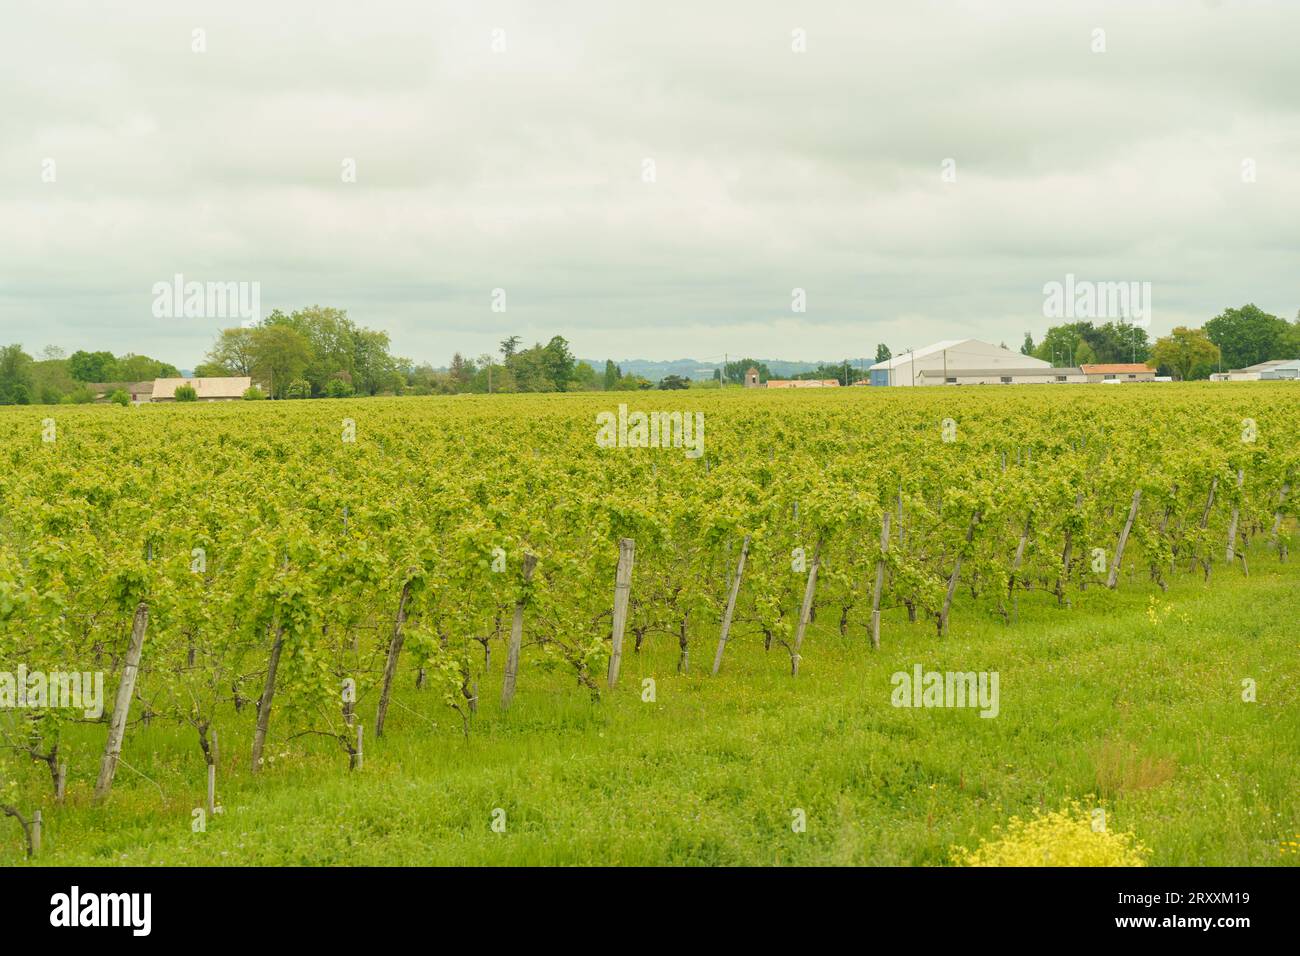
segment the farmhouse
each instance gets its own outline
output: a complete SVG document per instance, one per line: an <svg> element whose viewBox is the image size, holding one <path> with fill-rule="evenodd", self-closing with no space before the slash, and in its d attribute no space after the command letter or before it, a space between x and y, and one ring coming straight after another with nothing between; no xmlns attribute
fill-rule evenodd
<svg viewBox="0 0 1300 956"><path fill-rule="evenodd" d="M776 380L770 379L764 384L768 388L811 388L838 387L840 383L836 379L822 380Z"/></svg>
<svg viewBox="0 0 1300 956"><path fill-rule="evenodd" d="M86 387L94 394L94 402L99 403L107 403L110 395L119 390L127 393L132 403L136 404L150 401L153 389L153 380L142 382L122 382L88 383Z"/></svg>
<svg viewBox="0 0 1300 956"><path fill-rule="evenodd" d="M1083 364L1081 368L1088 382L1116 382L1155 381L1156 370L1141 363L1113 363L1111 364Z"/></svg>
<svg viewBox="0 0 1300 956"><path fill-rule="evenodd" d="M1088 380L1079 367L1061 368L1040 368L949 369L945 377L943 370L924 370L918 373L917 385L945 384L954 385L1004 384L1084 383Z"/></svg>
<svg viewBox="0 0 1300 956"><path fill-rule="evenodd" d="M247 389L251 387L251 378L247 376L237 377L165 378L154 379L150 402L163 402L174 401L176 389L187 384L195 389L198 401L217 401L240 400Z"/></svg>
<svg viewBox="0 0 1300 956"><path fill-rule="evenodd" d="M1023 374L1030 370L1051 370L1051 363L999 346L973 339L943 340L927 347L905 352L871 366L869 372L871 386L902 386L956 384L962 373L984 373L1001 370L995 382L1012 370Z"/></svg>

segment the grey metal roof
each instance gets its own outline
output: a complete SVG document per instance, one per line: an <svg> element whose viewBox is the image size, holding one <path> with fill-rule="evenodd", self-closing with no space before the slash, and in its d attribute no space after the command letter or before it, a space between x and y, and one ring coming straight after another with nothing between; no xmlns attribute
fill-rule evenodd
<svg viewBox="0 0 1300 956"><path fill-rule="evenodd" d="M1024 377L1047 378L1064 375L1084 376L1083 370L1078 367L1052 368L1005 368L977 369L955 368L947 370L946 377ZM945 373L943 369L927 369L917 372L918 377L944 377Z"/></svg>
<svg viewBox="0 0 1300 956"><path fill-rule="evenodd" d="M1300 359L1284 359L1282 360L1271 360L1263 362L1241 369L1234 369L1233 372L1260 372L1272 370L1280 368L1300 367Z"/></svg>

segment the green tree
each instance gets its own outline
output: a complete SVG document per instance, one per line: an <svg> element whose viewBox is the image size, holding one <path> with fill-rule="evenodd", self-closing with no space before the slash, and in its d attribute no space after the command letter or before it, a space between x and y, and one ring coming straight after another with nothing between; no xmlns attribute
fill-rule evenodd
<svg viewBox="0 0 1300 956"><path fill-rule="evenodd" d="M419 395L442 394L450 394L453 390L448 373L434 369L428 362L411 368L407 376L407 383L415 394ZM494 377L493 387L495 391L503 391L501 380L504 370L498 369Z"/></svg>
<svg viewBox="0 0 1300 956"><path fill-rule="evenodd" d="M1126 323L1109 322L1097 327L1090 321L1079 321L1055 326L1048 329L1042 341L1028 353L1025 349L1033 344L1028 332L1021 352L1055 364L1114 363L1145 362L1150 354L1150 345L1145 329Z"/></svg>
<svg viewBox="0 0 1300 956"><path fill-rule="evenodd" d="M450 363L449 372L458 392L469 391L471 382L476 372L476 368L473 360L465 358L461 353L455 352Z"/></svg>
<svg viewBox="0 0 1300 956"><path fill-rule="evenodd" d="M1247 367L1268 360L1293 357L1293 328L1282 318L1265 312L1252 303L1236 309L1229 308L1205 323L1204 330L1209 340L1219 348L1224 366L1231 369Z"/></svg>
<svg viewBox="0 0 1300 956"><path fill-rule="evenodd" d="M622 376L621 369L611 360L607 360L605 365L604 376L604 386L606 390L613 390Z"/></svg>
<svg viewBox="0 0 1300 956"><path fill-rule="evenodd" d="M1150 354L1150 346L1145 329L1126 323L1109 322L1085 332L1085 337L1097 357L1096 361L1104 363L1141 363L1146 361Z"/></svg>
<svg viewBox="0 0 1300 956"><path fill-rule="evenodd" d="M550 375L543 358L542 349L539 343L532 348L517 352L507 361L507 367L512 375L516 390L522 392L549 392L557 390L554 381Z"/></svg>
<svg viewBox="0 0 1300 956"><path fill-rule="evenodd" d="M359 326L350 319L345 310L315 305L287 314L275 309L263 322L261 328L286 328L296 332L308 345L308 359L298 375L310 381L313 395L324 394L330 380L345 372L358 394L374 394L394 386L395 376L401 374L405 383L404 368L411 363L391 355L388 333ZM239 341L232 343L236 350L235 356L227 357L220 341L209 357L220 360L232 368L237 365ZM258 329L254 329L251 341L255 351Z"/></svg>
<svg viewBox="0 0 1300 956"><path fill-rule="evenodd" d="M1300 315L1298 315L1296 320L1289 325L1285 340L1283 346L1283 355L1280 357L1291 358L1300 358Z"/></svg>
<svg viewBox="0 0 1300 956"><path fill-rule="evenodd" d="M554 391L563 391L568 388L573 376L576 362L567 341L559 335L553 337L541 351L541 359L545 374L554 387Z"/></svg>
<svg viewBox="0 0 1300 956"><path fill-rule="evenodd" d="M87 352L80 350L73 353L68 360L68 371L77 382L106 382L116 380L116 358L108 351Z"/></svg>
<svg viewBox="0 0 1300 956"><path fill-rule="evenodd" d="M503 356L503 360L508 363L511 357L515 355L521 342L520 336L512 335L500 342L500 351Z"/></svg>
<svg viewBox="0 0 1300 956"><path fill-rule="evenodd" d="M240 327L225 329L220 332L217 341L205 356L208 364L221 370L218 375L248 376L252 374L254 365L254 329ZM196 375L200 374L196 367ZM202 365L198 368L207 368Z"/></svg>
<svg viewBox="0 0 1300 956"><path fill-rule="evenodd" d="M401 395L405 393L406 387L405 375L400 368L395 367L386 373L385 380L381 382L381 391L386 392L390 392L394 395Z"/></svg>
<svg viewBox="0 0 1300 956"><path fill-rule="evenodd" d="M197 401L198 397L196 389L191 385L187 384L183 384L176 387L174 391L174 397L177 402L193 402Z"/></svg>
<svg viewBox="0 0 1300 956"><path fill-rule="evenodd" d="M353 327L351 335L353 353L352 382L358 393L372 395L391 385L394 373L401 363L390 354L390 341L387 332Z"/></svg>
<svg viewBox="0 0 1300 956"><path fill-rule="evenodd" d="M1084 338L1084 332L1092 329L1091 322L1075 322L1050 327L1036 348L1034 355L1039 359L1052 362L1055 366L1067 366L1073 363L1075 354Z"/></svg>
<svg viewBox="0 0 1300 956"><path fill-rule="evenodd" d="M1152 360L1160 366L1168 369L1180 380L1190 380L1196 370L1212 367L1220 358L1220 350L1208 337L1203 329L1192 329L1185 327L1175 327L1170 334L1157 340L1152 350Z"/></svg>
<svg viewBox="0 0 1300 956"><path fill-rule="evenodd" d="M889 361L893 357L890 349L886 344L881 343L877 345L875 356L875 363Z"/></svg>
<svg viewBox="0 0 1300 956"><path fill-rule="evenodd" d="M0 404L29 404L34 391L33 360L22 348L19 343L0 348Z"/></svg>
<svg viewBox="0 0 1300 956"><path fill-rule="evenodd" d="M147 356L128 353L117 358L114 371L116 381L137 382L160 378L171 378L180 377L180 372L175 366Z"/></svg>
<svg viewBox="0 0 1300 956"><path fill-rule="evenodd" d="M1030 332L1026 332L1023 343L1020 349L1020 353L1027 356L1034 356L1035 352L1035 347L1032 336Z"/></svg>
<svg viewBox="0 0 1300 956"><path fill-rule="evenodd" d="M356 365L358 349L356 335L359 330L348 317L345 310L314 305L287 314L275 309L263 322L264 327L280 326L293 329L308 343L310 355L301 375L311 382L313 394L322 394L328 382L338 371L348 372L355 384L361 385Z"/></svg>
<svg viewBox="0 0 1300 956"><path fill-rule="evenodd" d="M681 376L675 375L668 375L660 381L657 387L661 390L671 390L688 389L690 386L690 380Z"/></svg>
<svg viewBox="0 0 1300 956"><path fill-rule="evenodd" d="M474 378L471 382L471 390L475 392L483 392L490 393L497 390L494 373L496 368L492 353L485 352L479 355L477 361L477 370Z"/></svg>
<svg viewBox="0 0 1300 956"><path fill-rule="evenodd" d="M572 382L572 387L578 390L589 391L599 390L604 383L598 378L596 370L587 362L578 362L574 367Z"/></svg>
<svg viewBox="0 0 1300 956"><path fill-rule="evenodd" d="M278 324L259 327L253 330L252 347L252 368L255 375L269 384L274 398L282 398L286 396L289 384L301 378L312 357L310 344L303 335L288 325Z"/></svg>
<svg viewBox="0 0 1300 956"><path fill-rule="evenodd" d="M623 376L616 385L615 391L627 391L646 390L655 388L654 383L639 375L633 374L629 374Z"/></svg>
<svg viewBox="0 0 1300 956"><path fill-rule="evenodd" d="M68 359L49 359L32 363L32 393L35 399L43 404L57 404L65 396L77 389L78 383L68 373Z"/></svg>

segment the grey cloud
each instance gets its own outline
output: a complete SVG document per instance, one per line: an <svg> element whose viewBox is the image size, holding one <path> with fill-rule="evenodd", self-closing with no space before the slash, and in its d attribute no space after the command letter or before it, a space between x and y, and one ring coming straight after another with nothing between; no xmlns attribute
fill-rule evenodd
<svg viewBox="0 0 1300 956"><path fill-rule="evenodd" d="M13 67L0 100L0 340L144 352L192 366L210 342L215 322L152 318L149 287L179 271L190 278L261 281L263 309L330 303L391 334L398 353L442 363L453 349L478 354L508 334L567 336L579 354L661 358L744 353L827 359L966 334L1015 344L1026 329L1042 332L1042 284L1065 275L1153 282L1156 334L1248 300L1290 317L1300 304L1294 281L1300 203L1297 8L1283 3L998 4L956 3L421 3L178 3L155 0L108 8L58 1L8 11L0 52ZM809 313L790 314L790 289L807 288ZM207 29L208 53L190 53L191 28ZM492 288L508 289L509 312L489 311ZM340 183L342 158L357 159L358 183ZM790 31L807 29L808 53L790 53ZM39 181L44 157L58 161L58 183ZM1107 53L1089 52L1093 28L1106 29ZM506 30L507 53L490 52L494 27ZM957 182L940 181L941 160L956 160ZM1257 162L1258 182L1242 184L1240 163ZM640 181L643 158L655 160L658 182Z"/></svg>

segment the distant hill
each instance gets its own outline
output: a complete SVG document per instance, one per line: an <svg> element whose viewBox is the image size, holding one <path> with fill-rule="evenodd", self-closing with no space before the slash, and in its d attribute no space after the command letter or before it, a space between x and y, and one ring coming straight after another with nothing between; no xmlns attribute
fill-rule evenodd
<svg viewBox="0 0 1300 956"><path fill-rule="evenodd" d="M690 359L682 359L667 361L656 361L636 359L614 361L625 374L635 374L656 382L670 374L697 380L714 378L715 369L721 366L721 362L713 363ZM760 359L775 376L790 376L814 370L822 363L814 362L803 362L768 359ZM606 360L582 359L596 369L598 373L603 373ZM854 370L860 366L864 369L874 363L874 359L851 359Z"/></svg>

